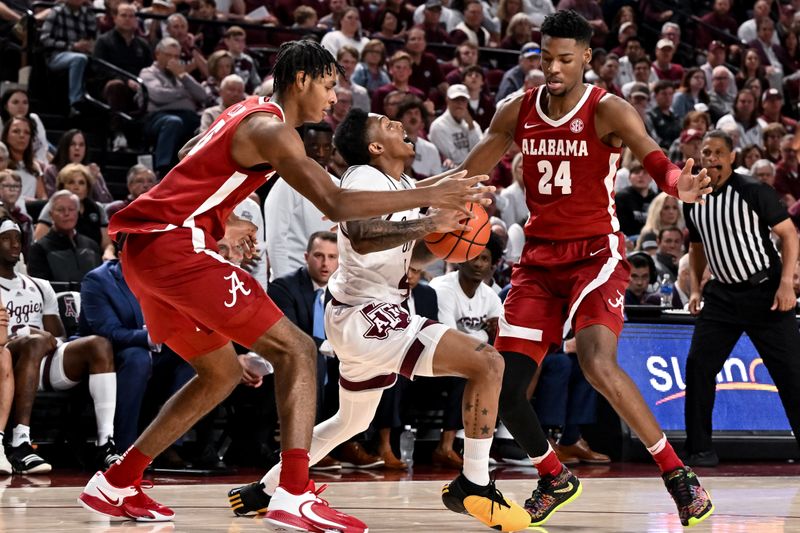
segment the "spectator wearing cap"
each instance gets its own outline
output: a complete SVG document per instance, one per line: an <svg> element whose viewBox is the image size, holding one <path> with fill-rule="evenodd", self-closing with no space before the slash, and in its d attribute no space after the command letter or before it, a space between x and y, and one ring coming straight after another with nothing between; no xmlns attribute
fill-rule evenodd
<svg viewBox="0 0 800 533"><path fill-rule="evenodd" d="M425 33L426 42L433 43L450 44L450 37L445 25L442 21L443 8L441 0L427 0L422 6L422 22L417 24Z"/></svg>
<svg viewBox="0 0 800 533"><path fill-rule="evenodd" d="M737 95L734 105L733 111L720 118L717 122L716 129L723 129L727 125L733 125L738 132L738 143L733 146L740 148L747 144L752 144L761 145L763 134L763 128L768 124L757 117L757 110L755 98L753 92L747 89L742 89Z"/></svg>
<svg viewBox="0 0 800 533"><path fill-rule="evenodd" d="M713 78L713 69L719 66L724 66L726 59L727 50L725 46L721 41L715 40L710 43L708 49L706 56L706 62L701 65L700 68L706 76L706 82L707 92L711 90ZM734 84L730 84L727 90L732 102L737 92L737 88Z"/></svg>
<svg viewBox="0 0 800 533"><path fill-rule="evenodd" d="M671 110L674 92L672 81L662 79L657 82L653 88L653 92L655 104L647 113L647 117L646 124L649 132L658 143L664 150L668 150L672 142L680 135L681 127L681 121Z"/></svg>
<svg viewBox="0 0 800 533"><path fill-rule="evenodd" d="M482 136L482 131L478 123L473 120L469 113L469 92L465 85L457 84L449 87L447 93L447 110L431 124L429 139L437 148L444 159L444 167L454 167L462 163L466 158L468 154L478 143Z"/></svg>
<svg viewBox="0 0 800 533"><path fill-rule="evenodd" d="M476 121L484 131L488 128L495 113L496 106L493 98L484 90L485 82L485 78L483 69L476 65L466 69L464 73L464 84L467 88L469 92L469 111L472 118Z"/></svg>
<svg viewBox="0 0 800 533"><path fill-rule="evenodd" d="M781 160L776 167L775 188L781 197L785 205L792 206L800 197L800 176L798 172L798 166L797 151L794 144L794 136L788 135L781 140Z"/></svg>
<svg viewBox="0 0 800 533"><path fill-rule="evenodd" d="M682 158L674 163L680 168L683 167L688 159L692 158L698 165L700 160L700 149L703 136L705 132L694 128L689 128L682 131L679 138L679 146L681 157Z"/></svg>
<svg viewBox="0 0 800 533"><path fill-rule="evenodd" d="M453 31L458 23L461 22L461 14L454 10L448 7L450 0L428 0L415 8L413 19L415 24L422 24L427 21L431 21L435 18L425 13L429 9L434 10L438 8L440 12L437 18L439 23L443 25L446 32L448 32L448 42L449 40L449 32ZM435 42L429 39L428 42Z"/></svg>
<svg viewBox="0 0 800 533"><path fill-rule="evenodd" d="M783 97L777 89L769 88L762 93L762 111L761 118L768 123L776 122L782 124L787 133L794 133L797 127L797 121L782 114L782 109L784 101Z"/></svg>
<svg viewBox="0 0 800 533"><path fill-rule="evenodd" d="M758 38L757 26L759 21L770 18L770 3L766 0L757 0L753 6L753 18L749 19L740 25L737 31L737 35L740 41L746 43L750 43ZM770 40L772 44L779 45L779 41L777 36L774 32Z"/></svg>
<svg viewBox="0 0 800 533"><path fill-rule="evenodd" d="M681 48L681 26L674 22L668 21L663 24L661 30L660 39L665 38L671 40L675 48L674 61L680 65L688 65L693 64L695 59L693 51L688 47L684 49Z"/></svg>
<svg viewBox="0 0 800 533"><path fill-rule="evenodd" d="M695 41L695 47L701 49L706 49L718 35L718 31L713 31L708 28L714 28L721 31L726 31L733 37L737 34L738 24L735 18L730 14L731 6L731 0L714 0L712 11L708 13L700 18L701 23L697 27Z"/></svg>
<svg viewBox="0 0 800 533"><path fill-rule="evenodd" d="M775 122L769 123L763 128L762 135L762 144L765 158L771 162L777 164L780 160L782 155L780 147L782 139L787 133L782 124Z"/></svg>
<svg viewBox="0 0 800 533"><path fill-rule="evenodd" d="M697 130L702 135L709 131L711 126L711 121L707 112L693 110L686 114L682 121L682 132L691 129ZM668 158L674 162L679 162L685 160L680 146L681 142L680 137L672 143L668 152Z"/></svg>
<svg viewBox="0 0 800 533"><path fill-rule="evenodd" d="M732 111L735 100L738 93L733 82L733 75L727 67L720 65L713 68L712 75L711 90L709 93L709 112L712 120L715 122ZM733 94L729 91L732 86Z"/></svg>
<svg viewBox="0 0 800 533"><path fill-rule="evenodd" d="M750 167L750 174L758 180L774 188L775 187L776 171L776 167L774 163L766 159L759 159Z"/></svg>
<svg viewBox="0 0 800 533"><path fill-rule="evenodd" d="M621 24L618 31L618 45L611 50L611 53L615 54L620 57L626 53L626 47L629 39L633 38L637 38L638 28L634 22L630 21L626 21Z"/></svg>
<svg viewBox="0 0 800 533"><path fill-rule="evenodd" d="M637 237L646 221L649 208L656 194L650 186L652 178L639 162L634 162L630 168L629 180L630 185L616 194L617 216L620 223L620 230L628 237Z"/></svg>
<svg viewBox="0 0 800 533"><path fill-rule="evenodd" d="M389 65L389 73L391 78L391 82L378 88L373 95L372 102L372 112L381 114L385 114L384 105L384 100L388 94L394 91L399 91L411 94L419 98L423 101L427 99L427 95L420 89L411 85L410 80L412 72L412 60L410 55L406 52L401 50L395 53L390 60Z"/></svg>
<svg viewBox="0 0 800 533"><path fill-rule="evenodd" d="M629 88L629 92L626 98L636 110L639 114L644 122L650 105L650 92L647 84L643 83L633 82Z"/></svg>
<svg viewBox="0 0 800 533"><path fill-rule="evenodd" d="M438 90L441 95L445 94L448 86L441 69L435 56L426 51L427 44L424 30L415 27L407 32L405 50L409 55L411 59L412 72L409 81L411 85L420 89L427 97L433 89Z"/></svg>
<svg viewBox="0 0 800 533"><path fill-rule="evenodd" d="M529 71L540 68L541 64L541 50L539 44L534 42L528 42L522 48L518 60L518 65L509 70L504 74L495 98L496 102L500 102L504 98L514 92L522 88L524 84L526 75Z"/></svg>
<svg viewBox="0 0 800 533"><path fill-rule="evenodd" d="M640 81L646 83L655 83L658 78L652 70L650 63L645 54L640 40L638 36L633 36L626 41L623 53L620 57L619 62L619 71L617 75L616 84L623 88L625 84L634 81ZM646 70L648 73L646 79L643 73L639 75L639 79L636 79L634 71L635 66L639 60L647 61Z"/></svg>
<svg viewBox="0 0 800 533"><path fill-rule="evenodd" d="M682 120L687 113L695 109L696 104L702 103L708 105L709 103L709 97L706 91L706 78L704 73L697 66L686 70L680 85L674 95L671 109L676 116Z"/></svg>
<svg viewBox="0 0 800 533"><path fill-rule="evenodd" d="M672 63L673 58L675 54L676 47L672 40L666 38L662 38L657 42L655 54L656 58L652 65L656 75L661 80L668 80L674 83L680 82L683 78L684 70L682 66L678 64Z"/></svg>
<svg viewBox="0 0 800 533"><path fill-rule="evenodd" d="M469 41L480 47L487 47L492 44L490 32L482 26L484 20L484 16L482 3L478 0L465 0L463 10L463 21L457 24L454 30L450 32L450 38L452 43L459 44L465 41Z"/></svg>

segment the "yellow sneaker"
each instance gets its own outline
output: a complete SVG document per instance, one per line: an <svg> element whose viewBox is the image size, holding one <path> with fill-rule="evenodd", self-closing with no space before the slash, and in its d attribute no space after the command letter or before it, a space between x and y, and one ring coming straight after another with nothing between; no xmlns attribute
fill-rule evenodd
<svg viewBox="0 0 800 533"><path fill-rule="evenodd" d="M523 508L514 502L506 499L495 486L494 481L485 486L479 486L469 481L462 474L442 489L442 500L447 508L454 512L472 516L490 528L500 531L509 532L524 530L529 526L531 520L528 512Z"/></svg>

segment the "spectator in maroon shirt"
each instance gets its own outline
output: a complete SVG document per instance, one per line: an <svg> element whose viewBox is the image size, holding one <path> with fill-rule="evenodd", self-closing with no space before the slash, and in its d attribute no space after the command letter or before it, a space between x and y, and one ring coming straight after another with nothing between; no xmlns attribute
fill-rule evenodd
<svg viewBox="0 0 800 533"><path fill-rule="evenodd" d="M403 91L414 95L422 100L426 100L427 96L423 91L418 88L411 85L409 81L412 71L412 60L409 54L404 51L398 51L391 58L389 64L389 73L392 81L376 90L373 96L372 103L372 112L381 114L385 114L383 102L385 97L393 91Z"/></svg>
<svg viewBox="0 0 800 533"><path fill-rule="evenodd" d="M431 54L426 51L427 43L425 37L425 32L421 28L415 27L407 32L405 50L411 58L412 64L412 71L409 81L410 85L419 88L426 96L429 95L432 89L438 90L442 95L446 94L448 85L436 58Z"/></svg>
<svg viewBox="0 0 800 533"><path fill-rule="evenodd" d="M786 135L781 141L781 161L777 164L776 168L775 189L780 195L785 205L790 206L796 203L800 196L800 177L798 174L798 166L797 151L794 145L794 138L790 135Z"/></svg>
<svg viewBox="0 0 800 533"><path fill-rule="evenodd" d="M706 49L712 41L720 37L718 33L710 29L709 26L718 30L725 31L735 38L739 25L734 17L730 15L731 4L730 0L714 0L713 10L699 19L703 23L697 25L695 44L695 48Z"/></svg>
<svg viewBox="0 0 800 533"><path fill-rule="evenodd" d="M669 38L661 38L656 45L656 59L652 64L653 69L659 79L672 81L677 84L682 80L684 71L683 67L671 62L675 53L675 45Z"/></svg>
<svg viewBox="0 0 800 533"><path fill-rule="evenodd" d="M469 105L468 109L473 119L480 125L482 130L487 131L496 109L494 99L484 90L485 84L485 76L482 67L476 65L466 68L464 74L464 83L469 93Z"/></svg>

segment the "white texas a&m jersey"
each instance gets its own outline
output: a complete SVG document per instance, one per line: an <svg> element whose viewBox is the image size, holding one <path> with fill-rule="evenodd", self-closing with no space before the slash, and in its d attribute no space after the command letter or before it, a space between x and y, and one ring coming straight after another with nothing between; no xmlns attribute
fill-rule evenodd
<svg viewBox="0 0 800 533"><path fill-rule="evenodd" d="M45 280L31 277L17 273L14 279L7 279L0 276L0 297L9 314L9 321L8 332L10 337L16 331L24 327L43 329L43 315L59 315L58 303L55 292L49 282Z"/></svg>
<svg viewBox="0 0 800 533"><path fill-rule="evenodd" d="M361 255L354 251L346 231L346 223L342 222L340 228L338 241L339 259L338 270L329 278L328 287L334 299L349 305L358 305L373 301L400 304L408 297L409 289L407 278L414 240L392 249ZM398 181L374 167L367 165L357 165L349 168L341 178L341 188L380 191L390 191L415 188L413 180L405 175ZM419 219L419 209L415 208L382 217L383 220L398 221Z"/></svg>

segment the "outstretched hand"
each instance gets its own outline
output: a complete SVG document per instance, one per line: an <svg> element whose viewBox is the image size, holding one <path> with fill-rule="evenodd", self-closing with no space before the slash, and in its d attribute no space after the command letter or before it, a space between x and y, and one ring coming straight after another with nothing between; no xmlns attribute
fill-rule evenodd
<svg viewBox="0 0 800 533"><path fill-rule="evenodd" d="M698 174L692 175L692 169L694 166L694 158L689 158L686 162L679 177L677 186L679 199L688 203L695 203L704 204L705 201L703 196L712 192L710 185L710 179L707 175L707 169L702 168Z"/></svg>
<svg viewBox="0 0 800 533"><path fill-rule="evenodd" d="M451 209L459 211L468 217L472 216L467 207L471 201L486 206L491 204L492 199L484 197L485 193L492 193L497 189L493 186L477 185L481 182L488 180L490 176L484 175L465 177L467 171L463 170L442 179L434 185L430 186L431 198L430 206L445 209Z"/></svg>

